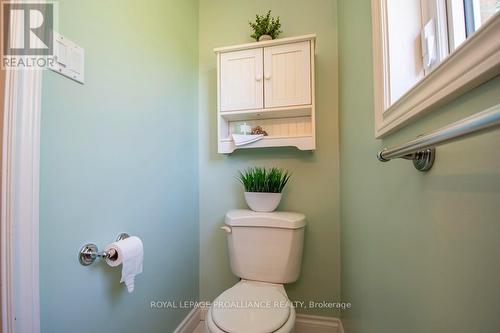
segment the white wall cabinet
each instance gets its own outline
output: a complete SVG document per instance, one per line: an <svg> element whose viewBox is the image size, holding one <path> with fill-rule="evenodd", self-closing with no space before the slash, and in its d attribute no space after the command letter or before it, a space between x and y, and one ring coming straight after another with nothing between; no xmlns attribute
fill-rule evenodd
<svg viewBox="0 0 500 333"><path fill-rule="evenodd" d="M216 49L218 72L218 153L230 153L237 149L232 140L232 134L238 131L239 126L244 122L253 126L261 126L269 135L261 140L238 148L249 148L291 146L304 150L314 150L316 145L315 138L314 70L315 34L226 47Z"/></svg>

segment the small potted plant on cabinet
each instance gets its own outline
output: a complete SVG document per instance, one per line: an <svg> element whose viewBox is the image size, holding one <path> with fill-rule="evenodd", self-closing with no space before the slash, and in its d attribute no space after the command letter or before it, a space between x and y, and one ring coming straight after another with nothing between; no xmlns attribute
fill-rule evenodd
<svg viewBox="0 0 500 333"><path fill-rule="evenodd" d="M277 208L281 200L283 190L290 178L291 174L286 170L274 167L270 169L267 169L263 167L253 167L239 172L238 178L245 188L245 199L248 205L253 211L262 212L272 212Z"/></svg>
<svg viewBox="0 0 500 333"><path fill-rule="evenodd" d="M251 37L258 41L262 41L276 39L282 31L280 30L281 26L280 17L271 17L271 12L270 9L266 15L256 15L256 22L249 22L249 24L254 31Z"/></svg>

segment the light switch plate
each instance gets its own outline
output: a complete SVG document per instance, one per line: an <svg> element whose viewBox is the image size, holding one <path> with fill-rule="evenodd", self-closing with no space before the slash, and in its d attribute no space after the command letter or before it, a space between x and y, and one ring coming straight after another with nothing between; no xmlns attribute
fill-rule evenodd
<svg viewBox="0 0 500 333"><path fill-rule="evenodd" d="M54 32L54 61L50 69L77 82L84 84L84 62L85 58L84 49L60 34Z"/></svg>

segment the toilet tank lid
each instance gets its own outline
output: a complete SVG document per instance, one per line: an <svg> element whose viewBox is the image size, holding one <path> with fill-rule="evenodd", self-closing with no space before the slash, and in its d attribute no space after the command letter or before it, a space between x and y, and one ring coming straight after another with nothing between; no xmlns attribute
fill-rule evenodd
<svg viewBox="0 0 500 333"><path fill-rule="evenodd" d="M252 210L231 210L226 213L225 222L227 225L236 227L240 226L253 227L266 227L277 228L296 229L303 228L306 224L305 215L300 213L290 212L272 212L268 213L251 211Z"/></svg>

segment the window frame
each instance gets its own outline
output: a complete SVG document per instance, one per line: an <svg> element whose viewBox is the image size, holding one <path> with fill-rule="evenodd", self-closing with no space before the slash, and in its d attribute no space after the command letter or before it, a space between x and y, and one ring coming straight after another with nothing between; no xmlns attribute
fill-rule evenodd
<svg viewBox="0 0 500 333"><path fill-rule="evenodd" d="M467 33L466 28L465 15L464 0L446 0L447 4L448 31L450 51L452 52L459 46L467 39Z"/></svg>
<svg viewBox="0 0 500 333"><path fill-rule="evenodd" d="M450 43L446 40L446 45L450 44L451 53L429 73L399 99L391 105L389 95L390 89L389 70L387 6L387 0L372 0L372 24L374 81L375 138L382 138L408 124L416 118L427 112L434 110L439 106L457 97L500 74L500 40L498 36L500 29L500 13L486 22L470 37L453 50L455 35L449 34ZM442 25L437 24L437 29L442 29ZM437 49L439 50L443 48L442 43Z"/></svg>

